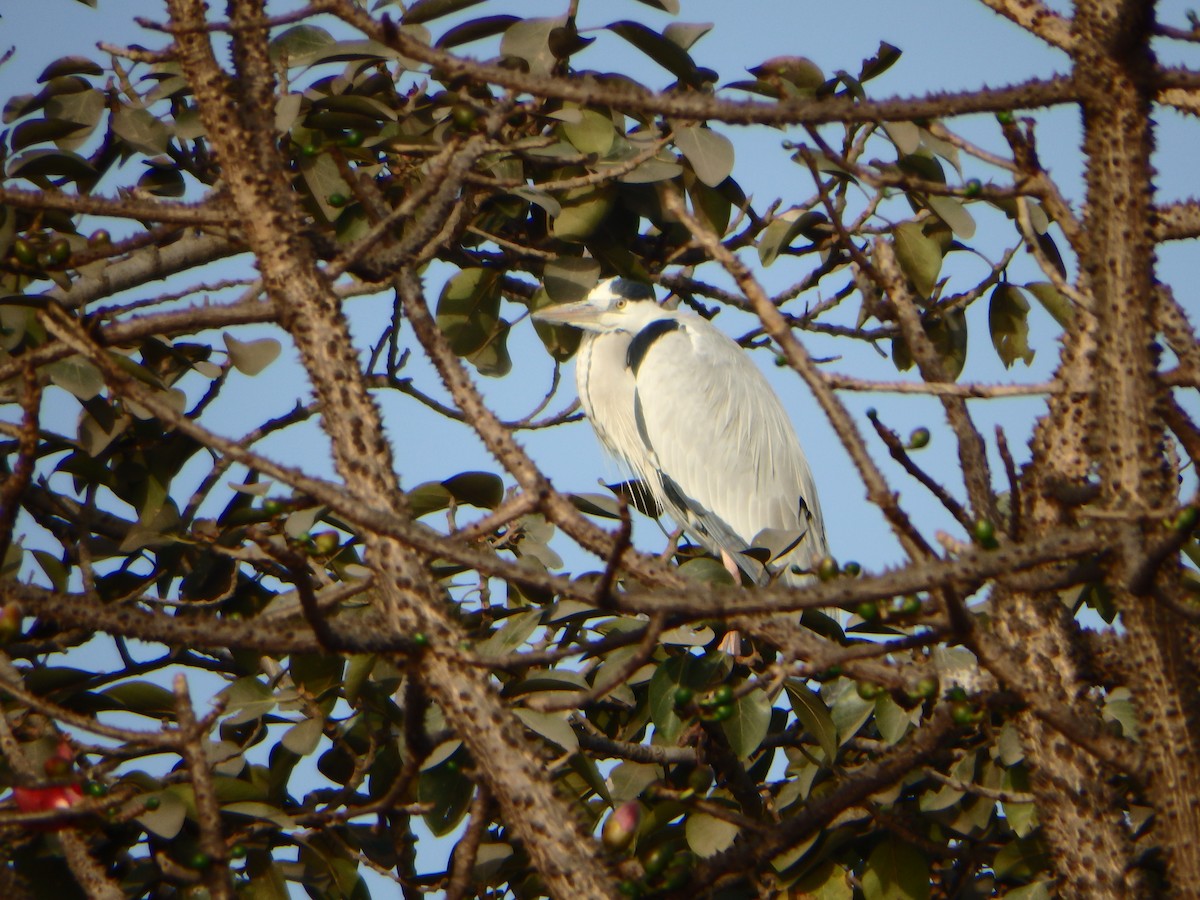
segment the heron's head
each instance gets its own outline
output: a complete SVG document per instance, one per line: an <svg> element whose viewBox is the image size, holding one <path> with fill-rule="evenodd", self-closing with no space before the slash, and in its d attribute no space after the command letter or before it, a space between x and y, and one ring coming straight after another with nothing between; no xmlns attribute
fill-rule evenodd
<svg viewBox="0 0 1200 900"><path fill-rule="evenodd" d="M653 289L649 285L623 278L611 278L600 282L583 300L544 308L534 313L534 318L550 324L567 325L598 333L621 331L636 333L651 322L670 314L656 302Z"/></svg>

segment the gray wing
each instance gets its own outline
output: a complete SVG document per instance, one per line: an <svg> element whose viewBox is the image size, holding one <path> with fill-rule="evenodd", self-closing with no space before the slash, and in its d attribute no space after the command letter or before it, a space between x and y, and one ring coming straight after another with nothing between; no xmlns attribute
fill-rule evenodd
<svg viewBox="0 0 1200 900"><path fill-rule="evenodd" d="M787 414L765 378L741 348L700 317L680 315L683 328L660 337L647 352L635 379L639 431L653 464L662 474L663 491L675 495L666 506L697 539L711 548L736 553L750 546L759 532L769 529L806 535L783 562L808 568L827 552L822 518L813 477Z"/></svg>

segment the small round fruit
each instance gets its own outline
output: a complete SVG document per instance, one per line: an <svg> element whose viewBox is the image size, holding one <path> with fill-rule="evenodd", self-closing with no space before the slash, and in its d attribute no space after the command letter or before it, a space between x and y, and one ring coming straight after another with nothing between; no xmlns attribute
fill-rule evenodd
<svg viewBox="0 0 1200 900"><path fill-rule="evenodd" d="M246 858L248 851L245 845L240 843L236 843L229 848L228 854L230 858L236 860Z"/></svg>
<svg viewBox="0 0 1200 900"><path fill-rule="evenodd" d="M998 122L1003 125L1013 124L1015 120L1014 114L1008 110L1003 110L995 114Z"/></svg>
<svg viewBox="0 0 1200 900"><path fill-rule="evenodd" d="M922 611L922 605L919 597L910 594L905 596L902 600L898 611L904 615L914 615Z"/></svg>
<svg viewBox="0 0 1200 900"><path fill-rule="evenodd" d="M1200 519L1200 510L1196 507L1192 506L1182 509L1172 524L1173 529L1180 532L1185 532L1193 530Z"/></svg>
<svg viewBox="0 0 1200 900"><path fill-rule="evenodd" d="M856 682L856 692L861 699L869 701L873 700L880 696L884 691L881 686L870 682Z"/></svg>
<svg viewBox="0 0 1200 900"><path fill-rule="evenodd" d="M850 577L858 577L862 572L862 567L857 561L847 561L842 567L843 572Z"/></svg>
<svg viewBox="0 0 1200 900"><path fill-rule="evenodd" d="M816 572L820 581L829 581L836 577L839 573L839 567L835 558L831 556L825 556L817 564Z"/></svg>
<svg viewBox="0 0 1200 900"><path fill-rule="evenodd" d="M340 208L346 205L348 198L343 194L336 192L328 195L327 200L328 205L335 208Z"/></svg>
<svg viewBox="0 0 1200 900"><path fill-rule="evenodd" d="M161 801L159 797L155 796L149 796L143 802L144 808L148 811L153 811L159 809L161 805Z"/></svg>
<svg viewBox="0 0 1200 900"><path fill-rule="evenodd" d="M313 544L313 548L316 554L321 555L327 555L336 551L340 545L340 540L338 534L333 531L324 531L312 536Z"/></svg>
<svg viewBox="0 0 1200 900"><path fill-rule="evenodd" d="M980 518L975 521L972 531L976 542L986 549L993 549L998 546L995 535L996 531L993 523L986 519Z"/></svg>
<svg viewBox="0 0 1200 900"><path fill-rule="evenodd" d="M911 432L908 443L909 449L922 449L930 444L931 434L928 428L922 427L918 427Z"/></svg>
<svg viewBox="0 0 1200 900"><path fill-rule="evenodd" d="M315 143L310 143L302 147L301 150L302 155L310 158L315 157L321 152L321 147Z"/></svg>
<svg viewBox="0 0 1200 900"><path fill-rule="evenodd" d="M108 788L103 783L96 781L89 781L84 784L84 793L95 798L106 796L108 792Z"/></svg>
<svg viewBox="0 0 1200 900"><path fill-rule="evenodd" d="M643 867L647 876L656 877L666 870L674 855L673 849L668 844L660 844L652 849L643 862Z"/></svg>
<svg viewBox="0 0 1200 900"><path fill-rule="evenodd" d="M91 234L88 239L88 244L93 247L111 245L111 235L109 231L105 229L98 229Z"/></svg>
<svg viewBox="0 0 1200 900"><path fill-rule="evenodd" d="M38 258L38 252L30 242L22 238L18 238L13 242L12 249L15 258L22 264L28 266L33 266L37 264Z"/></svg>
<svg viewBox="0 0 1200 900"><path fill-rule="evenodd" d="M856 607L856 614L865 621L877 621L880 617L880 609L877 603L873 601L868 601L860 604Z"/></svg>
<svg viewBox="0 0 1200 900"><path fill-rule="evenodd" d="M938 688L938 683L937 679L931 676L921 677L915 687L915 692L918 697L929 699L935 696Z"/></svg>
<svg viewBox="0 0 1200 900"><path fill-rule="evenodd" d="M728 684L722 684L714 691L713 696L714 701L719 705L732 703L734 697L734 691Z"/></svg>
<svg viewBox="0 0 1200 900"><path fill-rule="evenodd" d="M263 511L270 515L276 515L280 513L284 510L284 504L278 500L268 499L263 501L262 506Z"/></svg>
<svg viewBox="0 0 1200 900"><path fill-rule="evenodd" d="M615 851L625 850L633 843L641 823L642 817L641 805L636 801L627 801L614 809L607 818L601 832L602 842L607 849Z"/></svg>
<svg viewBox="0 0 1200 900"><path fill-rule="evenodd" d="M957 725L964 726L973 724L975 720L975 714L969 703L963 702L953 702L951 709L951 715L953 722Z"/></svg>
<svg viewBox="0 0 1200 900"><path fill-rule="evenodd" d="M455 104L451 109L450 116L452 123L456 129L464 131L472 129L475 125L478 118L478 112L469 104L460 102Z"/></svg>
<svg viewBox="0 0 1200 900"><path fill-rule="evenodd" d="M685 686L681 686L674 692L674 705L677 707L684 707L691 703L694 697L694 691L690 688Z"/></svg>
<svg viewBox="0 0 1200 900"><path fill-rule="evenodd" d="M429 646L429 638L424 632L415 632L412 637L412 641L415 646L419 648L424 648Z"/></svg>
<svg viewBox="0 0 1200 900"><path fill-rule="evenodd" d="M71 255L71 244L64 238L59 238L51 242L47 250L48 257L50 262L55 265L61 265L67 262Z"/></svg>
<svg viewBox="0 0 1200 900"><path fill-rule="evenodd" d="M734 716L735 712L734 706L730 704L721 704L716 707L713 714L714 720L720 722L729 720Z"/></svg>
<svg viewBox="0 0 1200 900"><path fill-rule="evenodd" d="M211 856L203 851L196 851L190 858L188 863L190 868L202 870L207 869L212 863Z"/></svg>
<svg viewBox="0 0 1200 900"><path fill-rule="evenodd" d="M965 182L963 190L964 196L971 198L979 196L982 191L982 182L978 179L973 178Z"/></svg>
<svg viewBox="0 0 1200 900"><path fill-rule="evenodd" d="M348 147L358 147L362 145L364 141L364 133L356 129L348 129L345 133L341 141L342 145Z"/></svg>

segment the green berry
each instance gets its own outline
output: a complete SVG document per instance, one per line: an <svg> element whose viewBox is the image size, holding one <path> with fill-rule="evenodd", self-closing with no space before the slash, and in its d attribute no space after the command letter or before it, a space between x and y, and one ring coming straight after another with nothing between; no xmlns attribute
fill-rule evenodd
<svg viewBox="0 0 1200 900"><path fill-rule="evenodd" d="M47 252L50 263L54 265L61 265L67 262L71 255L71 244L64 238L58 238L49 245Z"/></svg>
<svg viewBox="0 0 1200 900"><path fill-rule="evenodd" d="M108 788L102 783L95 781L89 781L84 784L84 793L91 797L96 798L105 796L108 792Z"/></svg>
<svg viewBox="0 0 1200 900"><path fill-rule="evenodd" d="M677 707L685 707L694 699L694 690L685 686L681 686L674 692L674 705Z"/></svg>
<svg viewBox="0 0 1200 900"><path fill-rule="evenodd" d="M301 151L302 155L309 158L316 157L321 151L320 145L313 143L302 146Z"/></svg>
<svg viewBox="0 0 1200 900"><path fill-rule="evenodd" d="M868 601L860 604L856 607L856 614L865 621L874 621L880 619L880 610L878 604L873 601Z"/></svg>
<svg viewBox="0 0 1200 900"><path fill-rule="evenodd" d="M262 506L263 511L271 515L276 515L284 510L284 504L278 500L268 499L263 501Z"/></svg>
<svg viewBox="0 0 1200 900"><path fill-rule="evenodd" d="M980 545L986 549L993 549L998 546L995 535L995 527L993 523L986 519L981 518L976 520L973 526L973 535L975 539Z"/></svg>
<svg viewBox="0 0 1200 900"><path fill-rule="evenodd" d="M328 195L327 200L328 205L335 208L340 208L346 205L348 198L343 194L335 192Z"/></svg>
<svg viewBox="0 0 1200 900"><path fill-rule="evenodd" d="M964 702L954 702L951 708L951 715L953 722L957 725L964 726L974 723L975 715L969 704Z"/></svg>
<svg viewBox="0 0 1200 900"><path fill-rule="evenodd" d="M159 809L161 805L161 801L159 797L155 796L149 796L143 802L144 808L148 811L153 811Z"/></svg>
<svg viewBox="0 0 1200 900"><path fill-rule="evenodd" d="M338 534L332 531L324 531L312 536L313 545L313 549L316 554L322 556L330 554L336 551L340 545L340 540Z"/></svg>
<svg viewBox="0 0 1200 900"><path fill-rule="evenodd" d="M13 254L20 263L27 266L33 266L37 264L38 258L38 252L30 242L22 238L17 238L13 243L12 248Z"/></svg>
<svg viewBox="0 0 1200 900"><path fill-rule="evenodd" d="M908 445L910 449L922 449L930 444L931 434L928 428L920 427L913 430L910 435Z"/></svg>
<svg viewBox="0 0 1200 900"><path fill-rule="evenodd" d="M858 577L862 572L862 567L857 561L848 561L843 565L842 569L845 574L850 577Z"/></svg>
<svg viewBox="0 0 1200 900"><path fill-rule="evenodd" d="M1011 111L1007 110L996 112L996 120L1002 125L1008 125L1013 124L1015 120L1014 115Z"/></svg>
<svg viewBox="0 0 1200 900"><path fill-rule="evenodd" d="M1180 532L1185 532L1193 530L1200 519L1200 511L1195 507L1186 507L1179 512L1172 525L1173 529Z"/></svg>
<svg viewBox="0 0 1200 900"><path fill-rule="evenodd" d="M917 682L915 690L916 696L927 699L935 696L938 688L938 682L936 678L931 676L927 676L922 678Z"/></svg>
<svg viewBox="0 0 1200 900"><path fill-rule="evenodd" d="M882 694L884 690L881 686L868 682L856 682L856 692L861 699L868 701L874 700Z"/></svg>
<svg viewBox="0 0 1200 900"><path fill-rule="evenodd" d="M242 859L246 857L248 853L248 851L245 845L240 843L236 843L231 846L228 852L230 859Z"/></svg>
<svg viewBox="0 0 1200 900"><path fill-rule="evenodd" d="M356 129L348 129L345 133L340 143L346 147L357 147L361 146L364 140L364 133Z"/></svg>
<svg viewBox="0 0 1200 900"><path fill-rule="evenodd" d="M721 685L714 691L713 696L715 703L719 705L724 704L728 704L732 702L734 698L734 690L728 685Z"/></svg>
<svg viewBox="0 0 1200 900"><path fill-rule="evenodd" d="M915 595L906 595L902 600L898 611L904 615L913 615L922 611L922 605L920 599Z"/></svg>
<svg viewBox="0 0 1200 900"><path fill-rule="evenodd" d="M421 648L429 647L429 639L427 635L422 632L413 633L412 641L415 646Z"/></svg>
<svg viewBox="0 0 1200 900"><path fill-rule="evenodd" d="M963 190L964 196L970 198L979 196L982 191L982 182L978 179L973 178L965 182Z"/></svg>
<svg viewBox="0 0 1200 900"><path fill-rule="evenodd" d="M735 712L734 706L730 704L721 704L716 707L713 714L714 720L720 722L729 720L734 716Z"/></svg>
<svg viewBox="0 0 1200 900"><path fill-rule="evenodd" d="M211 865L212 861L211 857L203 851L196 851L190 858L188 864L190 868L202 870L206 869Z"/></svg>
<svg viewBox="0 0 1200 900"><path fill-rule="evenodd" d="M644 860L643 865L646 875L652 878L662 874L666 869L672 860L674 852L668 844L660 844L651 850Z"/></svg>
<svg viewBox="0 0 1200 900"><path fill-rule="evenodd" d="M623 880L618 885L618 890L622 895L630 897L637 897L641 895L641 888L637 883L631 880Z"/></svg>
<svg viewBox="0 0 1200 900"><path fill-rule="evenodd" d="M478 113L470 104L461 102L456 104L451 108L450 117L455 128L461 131L465 131L473 129L478 118Z"/></svg>
<svg viewBox="0 0 1200 900"><path fill-rule="evenodd" d="M824 556L818 563L816 571L818 578L822 581L827 581L831 580L837 576L839 572L839 567L837 561L831 556Z"/></svg>

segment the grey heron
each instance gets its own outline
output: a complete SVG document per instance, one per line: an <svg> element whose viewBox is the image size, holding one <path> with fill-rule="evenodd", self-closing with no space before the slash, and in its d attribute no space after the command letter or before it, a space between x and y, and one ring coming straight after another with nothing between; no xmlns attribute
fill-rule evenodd
<svg viewBox="0 0 1200 900"><path fill-rule="evenodd" d="M778 576L793 584L802 581L828 552L821 509L813 475L786 411L762 373L738 344L697 313L660 307L650 286L616 277L600 282L585 299L539 310L534 317L547 323L571 325L585 331L576 359L576 379L581 404L602 446L644 484L659 504L691 538L719 557L735 576L739 568L760 585ZM783 551L767 570L742 552L754 546Z"/></svg>

